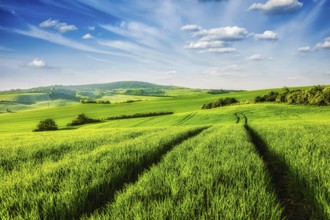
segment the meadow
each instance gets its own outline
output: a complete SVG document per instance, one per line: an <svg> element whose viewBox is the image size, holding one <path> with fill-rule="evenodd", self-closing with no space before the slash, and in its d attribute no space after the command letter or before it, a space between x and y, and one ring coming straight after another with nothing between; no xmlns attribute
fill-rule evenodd
<svg viewBox="0 0 330 220"><path fill-rule="evenodd" d="M210 94L202 90L175 89L166 90L167 97L129 96L140 101L130 103L120 102L109 104L82 104L70 101L50 101L55 105L46 106L44 101L35 99L36 103L30 108L17 109L13 112L3 112L0 117L0 219L7 219L206 219L330 219L330 174L329 160L330 106L294 105L282 103L254 103L250 101L256 96L266 94L269 90L233 92L222 94ZM68 128L66 125L78 114L83 113L92 118L98 119L125 115L144 114L152 112L173 112L173 114L149 117L105 121ZM235 97L241 103L202 111L201 105L225 97ZM59 131L32 132L40 120L52 117L59 126ZM15 100L15 95L2 95L2 99ZM116 97L124 101L130 97L121 94ZM36 97L43 99L44 95L37 93Z"/></svg>

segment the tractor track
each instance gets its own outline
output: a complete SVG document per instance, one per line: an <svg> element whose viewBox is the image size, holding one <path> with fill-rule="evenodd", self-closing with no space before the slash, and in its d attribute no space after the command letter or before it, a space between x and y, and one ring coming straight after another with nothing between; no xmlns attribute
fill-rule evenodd
<svg viewBox="0 0 330 220"><path fill-rule="evenodd" d="M173 126L175 126L180 125L189 120L197 114L197 112L192 112L192 113L186 116L182 119L174 124Z"/></svg>
<svg viewBox="0 0 330 220"><path fill-rule="evenodd" d="M236 124L240 122L242 116L244 119L244 127L250 139L250 142L253 144L258 155L263 161L266 167L266 169L271 178L271 181L275 191L277 197L283 209L282 214L282 219L297 220L295 219L303 220L312 219L313 208L311 208L315 206L312 201L308 201L308 198L304 198L303 193L298 191L299 189L292 180L294 179L295 175L291 168L286 162L283 156L279 155L274 152L270 150L266 143L258 133L252 128L248 124L248 119L244 113L236 113L234 114L237 118ZM301 178L299 178L300 181L307 182Z"/></svg>

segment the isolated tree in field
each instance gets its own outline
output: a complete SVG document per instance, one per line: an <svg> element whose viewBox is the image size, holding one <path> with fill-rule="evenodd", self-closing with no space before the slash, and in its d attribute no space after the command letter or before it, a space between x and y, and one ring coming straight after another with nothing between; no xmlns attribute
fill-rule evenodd
<svg viewBox="0 0 330 220"><path fill-rule="evenodd" d="M38 127L34 130L32 131L47 131L58 130L58 128L54 120L52 119L44 119L46 120L41 120L37 126Z"/></svg>

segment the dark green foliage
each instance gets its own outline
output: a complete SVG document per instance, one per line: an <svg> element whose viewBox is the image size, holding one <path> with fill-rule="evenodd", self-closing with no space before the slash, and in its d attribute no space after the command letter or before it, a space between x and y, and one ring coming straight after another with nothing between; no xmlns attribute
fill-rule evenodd
<svg viewBox="0 0 330 220"><path fill-rule="evenodd" d="M110 104L112 103L108 100L92 100L89 99L85 100L80 100L80 103L85 104Z"/></svg>
<svg viewBox="0 0 330 220"><path fill-rule="evenodd" d="M148 96L160 96L164 95L164 91L162 89L152 88L144 88L142 89L127 89L124 94L129 95Z"/></svg>
<svg viewBox="0 0 330 220"><path fill-rule="evenodd" d="M54 120L52 119L47 119L40 121L38 125L37 124L37 128L32 131L38 132L36 131L49 131L58 130L58 128Z"/></svg>
<svg viewBox="0 0 330 220"><path fill-rule="evenodd" d="M211 94L221 94L228 93L231 91L222 90L224 89L215 90L211 89L213 90L210 90L206 93Z"/></svg>
<svg viewBox="0 0 330 220"><path fill-rule="evenodd" d="M82 114L77 115L75 119L70 123L66 126L73 126L86 124L91 123L100 122L100 120L98 119L94 119L87 117L84 113L80 113Z"/></svg>
<svg viewBox="0 0 330 220"><path fill-rule="evenodd" d="M240 92L245 90L230 90L216 89L212 89L210 90L206 93L211 94L223 94L233 92Z"/></svg>
<svg viewBox="0 0 330 220"><path fill-rule="evenodd" d="M227 97L225 98L221 98L216 101L211 103L203 104L202 109L208 109L220 107L228 105L237 103L239 101L235 98L231 97Z"/></svg>
<svg viewBox="0 0 330 220"><path fill-rule="evenodd" d="M292 90L290 91L286 86L284 89L283 93L274 92L272 91L267 94L263 96L258 96L253 100L256 102L286 102L290 104L306 104L317 105L321 106L328 105L330 104L330 88L328 85L327 87L318 85L319 86L315 86L308 90Z"/></svg>
<svg viewBox="0 0 330 220"><path fill-rule="evenodd" d="M63 89L58 89L52 88L49 94L49 97L51 100L64 99L75 101L79 101L79 99L80 98L76 97L75 91Z"/></svg>
<svg viewBox="0 0 330 220"><path fill-rule="evenodd" d="M173 114L173 112L150 112L148 113L138 113L131 115L123 115L108 117L104 119L107 120L112 120L127 119L132 118L149 117L155 116L168 115Z"/></svg>

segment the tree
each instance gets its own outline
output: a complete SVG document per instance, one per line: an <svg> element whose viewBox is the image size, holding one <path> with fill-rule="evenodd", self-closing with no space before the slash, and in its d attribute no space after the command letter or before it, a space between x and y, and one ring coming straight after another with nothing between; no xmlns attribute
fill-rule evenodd
<svg viewBox="0 0 330 220"><path fill-rule="evenodd" d="M44 119L46 120L41 120L37 126L37 128L32 131L49 131L58 130L58 128L54 120L52 119Z"/></svg>
<svg viewBox="0 0 330 220"><path fill-rule="evenodd" d="M101 121L98 119L94 119L87 117L84 113L80 113L82 114L77 115L74 120L70 123L67 125L70 126L82 125L84 124L97 122Z"/></svg>

